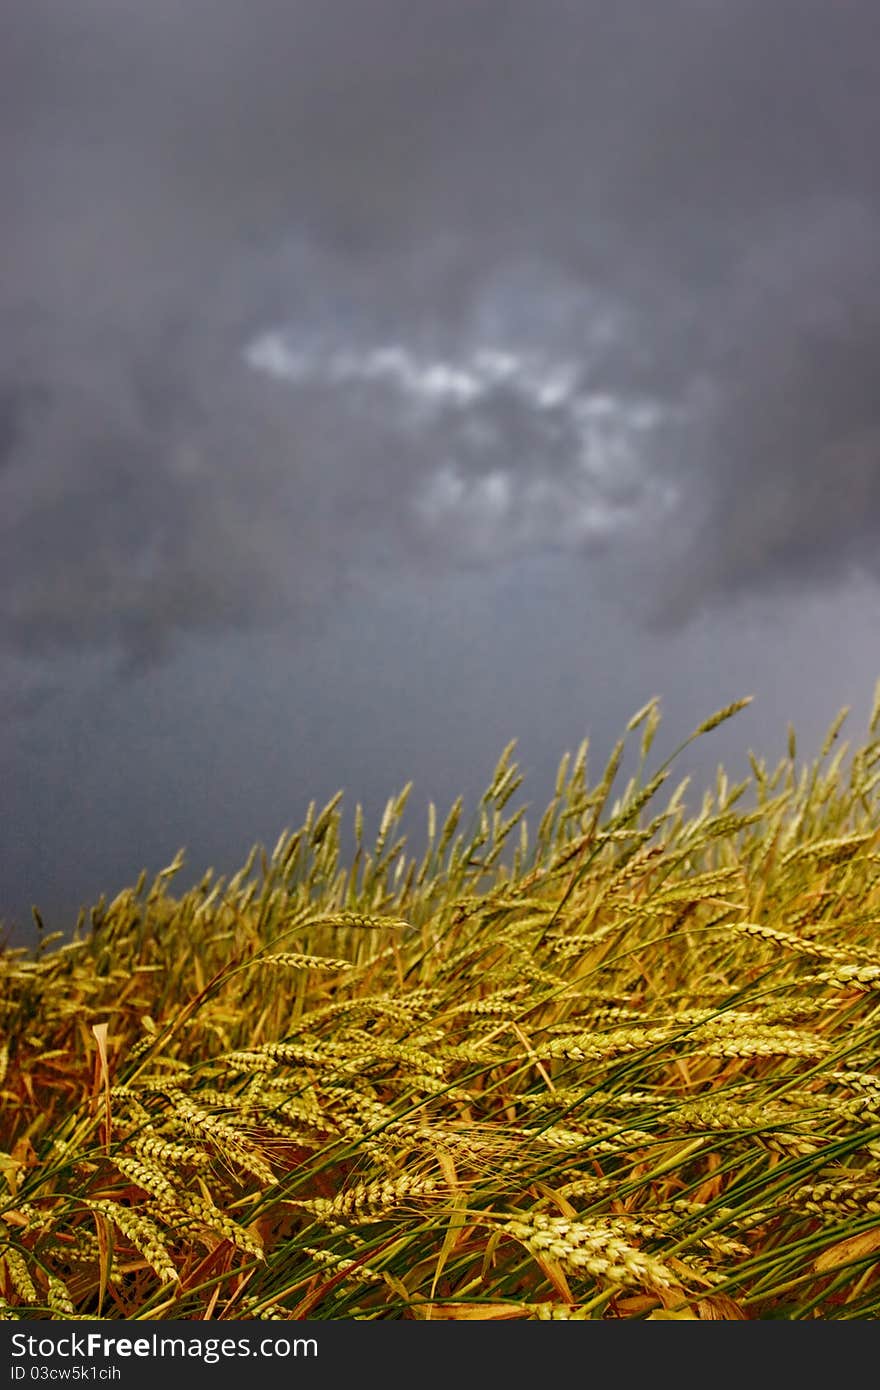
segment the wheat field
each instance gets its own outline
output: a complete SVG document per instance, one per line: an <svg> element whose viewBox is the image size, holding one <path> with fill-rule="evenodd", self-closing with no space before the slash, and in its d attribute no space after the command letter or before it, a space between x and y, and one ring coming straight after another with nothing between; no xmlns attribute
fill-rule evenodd
<svg viewBox="0 0 880 1390"><path fill-rule="evenodd" d="M694 810L673 774L675 758L749 703L740 699L707 720L658 768L650 762L661 713L655 699L633 716L601 775L588 778L588 744L562 759L552 800L534 831L509 804L523 781L509 745L469 822L460 799L443 820L429 807L426 853L412 858L400 828L410 789L391 799L369 845L358 806L351 862L341 863L342 792L226 880L209 873L189 892L173 893L183 859L82 915L72 938L44 934L38 948L1 950L3 1031L0 1132L0 1316L6 1319L860 1319L880 1316L880 682L865 740L854 752L839 738L846 710L834 720L816 760L799 762L795 736L774 769L751 755L751 777L733 786L721 768ZM621 788L621 765L631 754L638 768Z"/></svg>

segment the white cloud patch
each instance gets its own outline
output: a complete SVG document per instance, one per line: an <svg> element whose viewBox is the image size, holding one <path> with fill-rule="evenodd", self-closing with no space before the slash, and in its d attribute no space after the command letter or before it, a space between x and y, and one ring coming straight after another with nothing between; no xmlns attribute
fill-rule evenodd
<svg viewBox="0 0 880 1390"><path fill-rule="evenodd" d="M583 360L504 345L482 344L449 356L428 355L399 342L355 348L328 345L326 338L296 345L293 334L271 329L251 341L242 353L249 368L295 386L338 388L351 410L379 400L384 416L417 447L425 464L413 484L410 509L415 524L436 538L447 534L451 545L497 559L526 547L548 546L578 549L663 517L675 507L676 492L651 469L651 440L680 414L667 404L591 388Z"/></svg>
<svg viewBox="0 0 880 1390"><path fill-rule="evenodd" d="M325 382L340 386L364 382L393 389L411 403L431 409L466 408L487 397L493 390L506 386L517 390L537 408L549 409L561 404L571 395L579 372L575 363L551 363L533 354L522 354L491 348L480 349L459 361L419 357L401 344L384 345L358 352L348 349L331 350L292 348L283 332L271 330L257 338L245 348L244 359L251 368L293 383Z"/></svg>

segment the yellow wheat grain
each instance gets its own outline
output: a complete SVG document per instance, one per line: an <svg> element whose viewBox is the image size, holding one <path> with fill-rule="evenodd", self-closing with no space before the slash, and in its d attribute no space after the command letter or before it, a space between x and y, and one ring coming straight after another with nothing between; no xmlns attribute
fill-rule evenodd
<svg viewBox="0 0 880 1390"><path fill-rule="evenodd" d="M737 700L720 709L700 724L691 737L695 738L709 733L743 709L749 706L753 700L754 696L748 696Z"/></svg>
<svg viewBox="0 0 880 1390"><path fill-rule="evenodd" d="M824 1217L865 1214L880 1215L880 1184L868 1179L855 1178L801 1185L792 1193L787 1195L787 1203Z"/></svg>
<svg viewBox="0 0 880 1390"><path fill-rule="evenodd" d="M137 1249L163 1282L177 1282L179 1276L169 1250L165 1235L156 1223L144 1214L111 1201L84 1198L86 1205L112 1222L133 1246Z"/></svg>
<svg viewBox="0 0 880 1390"><path fill-rule="evenodd" d="M750 1103L736 1097L726 1096L723 1092L679 1105L669 1116L668 1122L677 1129L713 1129L721 1131L758 1131L789 1127L794 1123L815 1123L815 1107L812 1114L799 1113L799 1107L790 1105L774 1105L763 1102Z"/></svg>
<svg viewBox="0 0 880 1390"><path fill-rule="evenodd" d="M850 1070L836 1070L825 1073L826 1080L863 1092L871 1093L880 1092L880 1074Z"/></svg>
<svg viewBox="0 0 880 1390"><path fill-rule="evenodd" d="M316 915L309 918L302 924L305 929L317 926L361 928L362 929L377 929L386 928L400 930L412 930L412 924L404 919L376 914L367 914L351 911L339 911Z"/></svg>
<svg viewBox="0 0 880 1390"><path fill-rule="evenodd" d="M320 1148L324 1140L313 1133L298 1129L285 1121L277 1118L274 1114L262 1114L259 1121L261 1130L268 1134L273 1134L287 1143L296 1143L299 1147L315 1149Z"/></svg>
<svg viewBox="0 0 880 1390"><path fill-rule="evenodd" d="M851 989L855 988L870 991L880 990L880 966L841 963L810 977L810 982L824 983L843 989Z"/></svg>
<svg viewBox="0 0 880 1390"><path fill-rule="evenodd" d="M61 1317L75 1317L76 1309L66 1285L60 1277L50 1273L47 1277L47 1303L52 1312Z"/></svg>
<svg viewBox="0 0 880 1390"><path fill-rule="evenodd" d="M824 1056L833 1049L831 1042L800 1032L771 1025L764 1029L757 1029L741 1036L720 1036L699 1041L699 1050L708 1056L732 1058L749 1058L782 1056L812 1058Z"/></svg>
<svg viewBox="0 0 880 1390"><path fill-rule="evenodd" d="M275 1062L313 1065L317 1066L326 1065L335 1059L325 1050L323 1043L316 1046L291 1043L270 1043L262 1045L258 1051L260 1056L269 1058Z"/></svg>
<svg viewBox="0 0 880 1390"><path fill-rule="evenodd" d="M572 1198L577 1197L598 1200L616 1194L619 1189L619 1185L614 1179L601 1177L591 1174L585 1175L579 1174L553 1188L561 1196Z"/></svg>
<svg viewBox="0 0 880 1390"><path fill-rule="evenodd" d="M592 1106L601 1107L604 1112L652 1109L668 1104L663 1096L647 1091L620 1091L590 1090L590 1102ZM555 1096L557 1103L562 1107L567 1107L583 1094L575 1090L561 1090L557 1088ZM519 1102L525 1105L534 1105L540 1108L546 1106L546 1097L521 1097Z"/></svg>
<svg viewBox="0 0 880 1390"><path fill-rule="evenodd" d="M611 1215L603 1218L609 1230L628 1241L674 1237L681 1227L681 1215L670 1209L630 1215ZM750 1255L749 1247L741 1241L716 1233L709 1233L698 1238L700 1245L714 1256L725 1259Z"/></svg>
<svg viewBox="0 0 880 1390"><path fill-rule="evenodd" d="M880 1097L875 1092L858 1096L854 1098L840 1099L835 1102L834 1112L837 1117L862 1118L880 1115Z"/></svg>
<svg viewBox="0 0 880 1390"><path fill-rule="evenodd" d="M555 1304L547 1302L541 1302L535 1305L530 1305L530 1317L537 1320L590 1320L591 1316L589 1311L579 1308L575 1305L561 1304Z"/></svg>
<svg viewBox="0 0 880 1390"><path fill-rule="evenodd" d="M527 961L514 961L497 976L503 982L512 977L519 979L532 987L524 998L530 1010L540 1003L548 999L577 998L576 983L573 987L566 978L552 970L544 968L533 962ZM534 986L543 987L540 996Z"/></svg>
<svg viewBox="0 0 880 1390"><path fill-rule="evenodd" d="M150 1162L119 1155L114 1161L118 1171L132 1182L154 1196L173 1203L181 1200L179 1192L159 1168Z"/></svg>
<svg viewBox="0 0 880 1390"><path fill-rule="evenodd" d="M417 989L398 996L372 994L362 999L350 998L336 1001L305 1013L300 1020L300 1026L304 1032L317 1031L317 1025L348 1017L355 1018L362 1016L372 1019L387 1018L405 1025L414 1024L422 1019L430 1017L436 1008L438 992L425 989Z"/></svg>
<svg viewBox="0 0 880 1390"><path fill-rule="evenodd" d="M135 1153L143 1160L150 1160L158 1164L190 1166L205 1166L210 1160L209 1154L203 1149L170 1141L152 1131L148 1130L141 1133L131 1141Z"/></svg>
<svg viewBox="0 0 880 1390"><path fill-rule="evenodd" d="M287 1097L282 1089L278 1093L282 1099L273 1101L274 1111L297 1123L301 1123L320 1131L333 1132L336 1127L332 1118L323 1112L317 1099L312 1093L304 1097Z"/></svg>
<svg viewBox="0 0 880 1390"><path fill-rule="evenodd" d="M276 966L302 970L315 969L331 972L341 971L350 968L352 961L313 955L290 952L280 952L266 955L255 959L252 964L257 966L262 965Z"/></svg>
<svg viewBox="0 0 880 1390"><path fill-rule="evenodd" d="M822 1016L836 1011L839 1007L839 1003L836 999L820 998L795 998L762 1003L760 1014L763 1024L792 1024L813 1022L821 1026ZM818 976L810 975L802 978L799 983L804 985L815 982L823 983Z"/></svg>
<svg viewBox="0 0 880 1390"><path fill-rule="evenodd" d="M563 1126L551 1125L543 1129L523 1129L523 1136L543 1145L565 1150L577 1150L588 1146L598 1152L597 1139L611 1141L615 1151L626 1145L634 1147L656 1144L656 1135L631 1127L624 1127L600 1119L584 1120L579 1129L569 1129ZM608 1152L607 1147L603 1147L602 1152Z"/></svg>
<svg viewBox="0 0 880 1390"><path fill-rule="evenodd" d="M399 1209L424 1200L435 1200L449 1194L448 1186L435 1179L404 1175L395 1179L359 1184L333 1198L318 1198L293 1201L289 1204L308 1211L321 1219L341 1217L349 1219L375 1219Z"/></svg>
<svg viewBox="0 0 880 1390"><path fill-rule="evenodd" d="M585 1032L536 1044L536 1052L541 1061L557 1058L572 1060L600 1060L628 1053L635 1053L664 1046L680 1035L681 1030L669 1026L656 1028L621 1028L607 1033Z"/></svg>
<svg viewBox="0 0 880 1390"><path fill-rule="evenodd" d="M532 1253L555 1259L566 1273L588 1275L606 1284L667 1289L679 1284L679 1276L660 1260L636 1248L616 1235L606 1225L583 1223L563 1217L551 1217L536 1212L527 1216L511 1219L501 1226L501 1230L522 1242Z"/></svg>
<svg viewBox="0 0 880 1390"><path fill-rule="evenodd" d="M443 1097L451 1103L458 1102L468 1105L473 1103L475 1099L474 1093L461 1087L450 1085L444 1076L429 1076L412 1073L400 1078L400 1084L419 1091L425 1096L438 1096Z"/></svg>
<svg viewBox="0 0 880 1390"><path fill-rule="evenodd" d="M158 1202L153 1209L164 1219L182 1228L194 1224L204 1228L216 1237L228 1240L239 1249L262 1260L266 1258L262 1241L213 1204L209 1199L191 1193L186 1195L185 1205Z"/></svg>
<svg viewBox="0 0 880 1390"><path fill-rule="evenodd" d="M406 1070L416 1069L424 1074L443 1077L445 1069L443 1061L420 1048L392 1040L377 1038L350 1038L327 1045L328 1056L342 1059L345 1066L378 1063L396 1063Z"/></svg>
<svg viewBox="0 0 880 1390"><path fill-rule="evenodd" d="M189 1064L180 1059L164 1058L160 1062L169 1068L168 1075L156 1074L138 1078L136 1089L125 1088L126 1098L135 1098L140 1095L141 1099L154 1093L171 1097L176 1094L183 1094L182 1087L186 1085L189 1079ZM121 1087L113 1087L111 1091L111 1099L115 1091L123 1091Z"/></svg>
<svg viewBox="0 0 880 1390"><path fill-rule="evenodd" d="M264 1303L255 1297L244 1301L241 1307L240 1317L250 1319L270 1321L279 1321L290 1320L293 1316L290 1309L276 1303Z"/></svg>
<svg viewBox="0 0 880 1390"><path fill-rule="evenodd" d="M173 1099L175 1111L186 1131L200 1138L209 1138L223 1158L235 1163L269 1186L274 1185L275 1179L273 1171L248 1140L229 1124L187 1099Z"/></svg>
<svg viewBox="0 0 880 1390"><path fill-rule="evenodd" d="M740 868L730 868L692 875L687 880L675 882L664 887L651 895L648 901L650 908L673 903L696 903L726 895L731 888L744 888L744 871Z"/></svg>
<svg viewBox="0 0 880 1390"><path fill-rule="evenodd" d="M14 1290L25 1303L34 1304L39 1302L38 1294L28 1271L25 1259L21 1251L11 1245L7 1244L0 1248L0 1256L3 1260L9 1279Z"/></svg>
<svg viewBox="0 0 880 1390"><path fill-rule="evenodd" d="M268 1074L276 1071L278 1066L278 1060L265 1051L234 1051L229 1053L222 1059L225 1066L230 1072L252 1075L263 1073Z"/></svg>
<svg viewBox="0 0 880 1390"><path fill-rule="evenodd" d="M523 987L501 988L483 999L467 1001L452 1006L449 1011L451 1016L486 1015L515 1016L522 1011L522 1004L514 1001L520 999L525 991Z"/></svg>
<svg viewBox="0 0 880 1390"><path fill-rule="evenodd" d="M782 857L781 864L784 868L805 858L815 860L818 867L826 867L843 862L857 854L860 849L876 839L876 832L869 832L860 834L829 839L809 841L790 850Z"/></svg>
<svg viewBox="0 0 880 1390"><path fill-rule="evenodd" d="M45 1213L40 1211L35 1205L27 1201L16 1200L14 1208L14 1217L12 1208L6 1207L4 1221L8 1224L20 1225L23 1232L45 1225Z"/></svg>
<svg viewBox="0 0 880 1390"><path fill-rule="evenodd" d="M395 1118L395 1112L391 1107L366 1094L355 1091L348 1091L338 1097L337 1110L352 1112L358 1124L363 1125L365 1129L382 1127L392 1122ZM341 1124L352 1119L352 1115L336 1114L337 1123Z"/></svg>
<svg viewBox="0 0 880 1390"><path fill-rule="evenodd" d="M487 1068L508 1059L508 1052L499 1048L493 1048L481 1040L472 1042L450 1043L438 1046L434 1054L443 1061L482 1065ZM495 1019L489 1020L494 1027Z"/></svg>
<svg viewBox="0 0 880 1390"><path fill-rule="evenodd" d="M848 951L837 947L822 945L803 936L759 923L751 922L739 922L731 925L730 929L733 933L761 939L771 943L783 946L797 954L818 959L850 961L851 957Z"/></svg>
<svg viewBox="0 0 880 1390"><path fill-rule="evenodd" d="M307 1245L302 1250L317 1263L332 1270L337 1273L344 1274L354 1282L365 1285L384 1284L384 1276L378 1271L369 1266L349 1257L344 1257L336 1253Z"/></svg>
<svg viewBox="0 0 880 1390"><path fill-rule="evenodd" d="M621 929L621 921L616 921L612 924L608 924L588 933L577 934L555 935L549 940L549 947L552 952L563 957L578 957L586 954L589 949L606 941L611 937L620 933Z"/></svg>

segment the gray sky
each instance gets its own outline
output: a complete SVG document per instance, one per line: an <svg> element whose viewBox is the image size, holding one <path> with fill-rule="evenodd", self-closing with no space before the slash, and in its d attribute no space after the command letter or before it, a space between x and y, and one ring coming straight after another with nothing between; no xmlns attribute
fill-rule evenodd
<svg viewBox="0 0 880 1390"><path fill-rule="evenodd" d="M632 712L660 694L667 742L734 697L754 693L756 702L706 752L738 769L749 745L776 760L791 718L809 755L841 703L851 704L857 740L880 669L880 26L876 0L396 0L186 0L5 0L0 61L0 918L24 931L34 901L53 928L69 929L78 907L160 868L185 844L192 878L210 864L223 873L340 787L373 814L411 778L413 811L480 794L507 739L518 737L525 797L540 815L561 753L592 737L595 773Z"/></svg>

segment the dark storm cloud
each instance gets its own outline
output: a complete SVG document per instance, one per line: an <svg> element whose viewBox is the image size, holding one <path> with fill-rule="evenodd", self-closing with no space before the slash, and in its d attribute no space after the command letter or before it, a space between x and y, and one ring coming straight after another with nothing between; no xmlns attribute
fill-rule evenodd
<svg viewBox="0 0 880 1390"><path fill-rule="evenodd" d="M3 519L1 638L20 660L89 647L117 650L131 671L161 659L183 634L280 622L310 625L372 566L488 562L521 546L600 550L605 577L651 591L650 615L678 622L714 595L839 578L858 566L880 577L876 538L880 505L880 177L875 156L880 65L876 0L682 0L615 4L352 0L316 5L194 0L186 5L12 0L6 5L0 129L4 189L0 281L0 493ZM289 352L290 380L247 362L268 332ZM485 353L513 354L507 374Z"/></svg>

